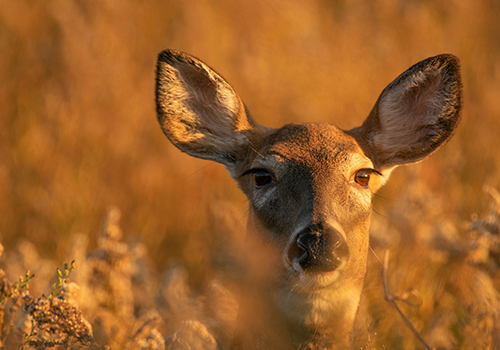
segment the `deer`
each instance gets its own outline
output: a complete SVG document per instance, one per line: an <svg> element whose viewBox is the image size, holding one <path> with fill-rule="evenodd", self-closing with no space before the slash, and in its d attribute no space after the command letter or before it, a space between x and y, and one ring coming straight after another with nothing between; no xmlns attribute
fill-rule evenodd
<svg viewBox="0 0 500 350"><path fill-rule="evenodd" d="M196 57L178 50L166 50L159 53L156 70L156 99L157 117L164 134L177 148L191 156L220 163L225 166L249 201L248 231L262 238L263 245L273 246L274 262L261 267L273 271L276 281L267 296L268 302L261 312L268 315L269 324L259 327L259 322L248 322L243 325L251 335L236 334L229 348L240 349L346 349L353 347L353 327L364 284L369 246L369 232L373 196L387 181L392 171L398 166L419 162L435 152L450 140L461 119L462 88L459 58L449 54L442 54L418 62L399 76L384 89L362 125L344 131L331 124L293 123L279 128L270 128L257 123L233 87L218 73ZM277 330L286 336L275 337Z"/></svg>

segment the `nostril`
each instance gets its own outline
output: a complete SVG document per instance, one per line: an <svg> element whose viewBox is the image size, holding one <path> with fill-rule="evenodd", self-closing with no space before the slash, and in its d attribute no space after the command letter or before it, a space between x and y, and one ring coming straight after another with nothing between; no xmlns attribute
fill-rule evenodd
<svg viewBox="0 0 500 350"><path fill-rule="evenodd" d="M349 254L349 249L347 245L343 240L338 240L340 241L337 241L333 248L334 248L334 253L336 256L338 260L346 260L349 258L350 252Z"/></svg>
<svg viewBox="0 0 500 350"><path fill-rule="evenodd" d="M294 260L297 259L299 260L304 258L304 256L307 256L307 250L302 244L297 241L293 243L292 243L289 248L287 254L287 258L290 265L293 265Z"/></svg>
<svg viewBox="0 0 500 350"><path fill-rule="evenodd" d="M342 243L342 239L339 237L335 242L333 245L333 250L337 250L341 244Z"/></svg>

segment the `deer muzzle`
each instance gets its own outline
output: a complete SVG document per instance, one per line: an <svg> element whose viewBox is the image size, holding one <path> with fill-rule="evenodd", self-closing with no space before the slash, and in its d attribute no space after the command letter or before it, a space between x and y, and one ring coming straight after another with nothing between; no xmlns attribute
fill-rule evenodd
<svg viewBox="0 0 500 350"><path fill-rule="evenodd" d="M287 253L288 262L293 266L299 265L303 272L308 273L320 273L333 272L349 258L349 249L342 235L334 228L328 225L316 224L308 227L301 231L296 237L295 241L290 244Z"/></svg>

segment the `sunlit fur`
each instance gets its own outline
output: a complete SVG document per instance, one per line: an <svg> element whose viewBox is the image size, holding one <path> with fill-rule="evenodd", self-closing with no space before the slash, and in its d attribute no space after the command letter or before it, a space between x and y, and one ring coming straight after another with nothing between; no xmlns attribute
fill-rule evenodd
<svg viewBox="0 0 500 350"><path fill-rule="evenodd" d="M350 347L352 329L363 286L369 242L369 231L372 195L386 182L391 170L396 166L421 160L438 149L451 137L460 119L461 91L458 59L450 55L432 57L417 64L401 75L383 91L373 110L362 126L346 132L327 124L288 124L276 130L257 125L233 89L220 76L199 60L182 52L168 50L160 53L157 70L157 108L159 121L167 137L179 148L190 155L223 163L249 200L249 232L263 238L263 251L269 249L269 255L261 257L262 268L273 271L272 279L263 283L257 279L250 281L255 285L263 285L261 298L267 299L268 306L260 309L242 307L240 318L243 325L236 336L237 348L282 348L345 349ZM313 272L303 267L292 253L301 231L314 227L314 235L335 236L335 247L341 245L343 254L335 268ZM263 186L255 186L251 172L262 169L271 175L272 181ZM364 169L371 172L370 186L360 186L355 180L355 173ZM340 250L324 243L321 248L332 254ZM246 323L256 315L265 322ZM275 324L276 331L266 328L266 324ZM276 339L279 332L284 333L282 341ZM242 305L254 305L246 300L241 300Z"/></svg>

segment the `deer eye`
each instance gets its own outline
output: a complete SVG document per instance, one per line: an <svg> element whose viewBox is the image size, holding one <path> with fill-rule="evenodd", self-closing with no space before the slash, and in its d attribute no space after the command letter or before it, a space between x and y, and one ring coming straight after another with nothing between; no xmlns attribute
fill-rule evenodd
<svg viewBox="0 0 500 350"><path fill-rule="evenodd" d="M257 188L261 188L267 185L273 181L271 175L267 172L263 170L258 170L254 172L253 173L253 177L256 189Z"/></svg>
<svg viewBox="0 0 500 350"><path fill-rule="evenodd" d="M367 169L364 169L357 171L355 175L355 182L359 184L360 186L364 188L368 188L370 177L370 171L366 170Z"/></svg>

